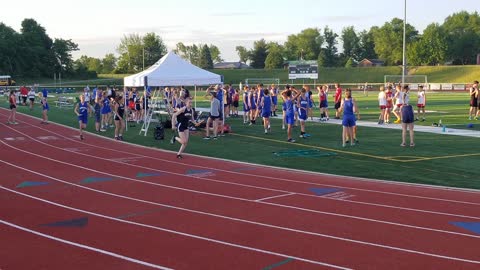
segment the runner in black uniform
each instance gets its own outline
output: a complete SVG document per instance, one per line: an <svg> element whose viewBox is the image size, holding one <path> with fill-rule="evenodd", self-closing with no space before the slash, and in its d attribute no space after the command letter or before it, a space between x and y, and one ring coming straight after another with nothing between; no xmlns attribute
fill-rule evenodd
<svg viewBox="0 0 480 270"><path fill-rule="evenodd" d="M125 128L124 115L125 110L125 106L123 98L123 96L119 95L120 96L116 96L115 101L114 109L115 117L114 115L115 129L115 139L123 141L123 132Z"/></svg>
<svg viewBox="0 0 480 270"><path fill-rule="evenodd" d="M194 122L194 112L192 108L192 102L190 98L186 98L185 101L185 106L179 109L173 114L172 119L172 130L178 129L178 137L174 134L169 143L174 144L177 140L181 145L181 146L177 154L177 158L182 159L182 154L186 147L188 143L189 137L189 131L188 126L190 121Z"/></svg>

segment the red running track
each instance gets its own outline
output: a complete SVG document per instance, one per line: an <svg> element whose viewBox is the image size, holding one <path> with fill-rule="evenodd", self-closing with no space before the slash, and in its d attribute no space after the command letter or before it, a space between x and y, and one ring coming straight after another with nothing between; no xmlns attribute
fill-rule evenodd
<svg viewBox="0 0 480 270"><path fill-rule="evenodd" d="M85 141L77 140L77 130L54 124L40 125L38 119L19 115L19 126L0 124L0 169L0 236L8 245L0 250L0 269L276 269L480 269L479 234L451 223L456 222L480 224L480 192L476 191L394 183L295 171L188 155L181 161L176 160L174 153L127 144L88 134ZM0 123L6 121L6 110L0 110ZM314 191L326 193L321 196Z"/></svg>

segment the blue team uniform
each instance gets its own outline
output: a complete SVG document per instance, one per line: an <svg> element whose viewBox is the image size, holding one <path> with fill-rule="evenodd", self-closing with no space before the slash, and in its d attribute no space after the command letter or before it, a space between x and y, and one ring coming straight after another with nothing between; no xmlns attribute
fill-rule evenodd
<svg viewBox="0 0 480 270"><path fill-rule="evenodd" d="M262 113L262 117L267 118L269 118L271 114L271 110L272 100L270 96L263 96L263 104Z"/></svg>
<svg viewBox="0 0 480 270"><path fill-rule="evenodd" d="M283 103L285 104L286 118L285 120L287 124L293 125L294 123L294 108L293 101L289 99L288 99Z"/></svg>
<svg viewBox="0 0 480 270"><path fill-rule="evenodd" d="M299 101L299 105L298 110L299 118L304 121L306 120L308 115L307 114L308 107L309 103L308 101L308 97L305 96L305 97L300 96Z"/></svg>
<svg viewBox="0 0 480 270"><path fill-rule="evenodd" d="M356 119L353 110L353 103L352 99L346 100L345 98L344 101L344 112L343 116L342 125L346 127L352 127L356 125Z"/></svg>
<svg viewBox="0 0 480 270"><path fill-rule="evenodd" d="M243 95L243 111L245 112L249 112L250 110L248 103L248 92L245 92Z"/></svg>
<svg viewBox="0 0 480 270"><path fill-rule="evenodd" d="M110 103L109 99L107 98L106 97L103 101L103 106L101 110L101 114L107 114L111 112Z"/></svg>
<svg viewBox="0 0 480 270"><path fill-rule="evenodd" d="M275 104L275 107L278 103L278 96L277 98L278 93L278 89L276 88L274 88L272 92L273 92L272 97L272 102L274 106Z"/></svg>
<svg viewBox="0 0 480 270"><path fill-rule="evenodd" d="M79 103L79 113L78 120L85 124L89 123L88 122L88 106L89 106L87 102L83 102L85 103Z"/></svg>

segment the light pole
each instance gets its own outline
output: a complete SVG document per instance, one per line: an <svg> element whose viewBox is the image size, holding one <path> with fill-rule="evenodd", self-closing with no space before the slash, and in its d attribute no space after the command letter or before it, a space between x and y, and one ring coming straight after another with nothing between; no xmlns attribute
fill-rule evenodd
<svg viewBox="0 0 480 270"><path fill-rule="evenodd" d="M403 22L404 26L403 33L403 50L402 67L402 87L405 83L406 65L406 0L404 0L404 18Z"/></svg>
<svg viewBox="0 0 480 270"><path fill-rule="evenodd" d="M143 47L142 50L142 58L143 62L142 60L143 63L142 68L142 72L145 68L145 47Z"/></svg>

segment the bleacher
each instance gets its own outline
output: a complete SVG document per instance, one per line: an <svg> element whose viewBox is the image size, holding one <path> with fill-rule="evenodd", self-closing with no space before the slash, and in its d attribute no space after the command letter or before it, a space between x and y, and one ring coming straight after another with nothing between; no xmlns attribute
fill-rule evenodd
<svg viewBox="0 0 480 270"><path fill-rule="evenodd" d="M56 102L55 100L55 106L61 108L72 108L74 104L74 100L73 97L70 97L60 96Z"/></svg>

